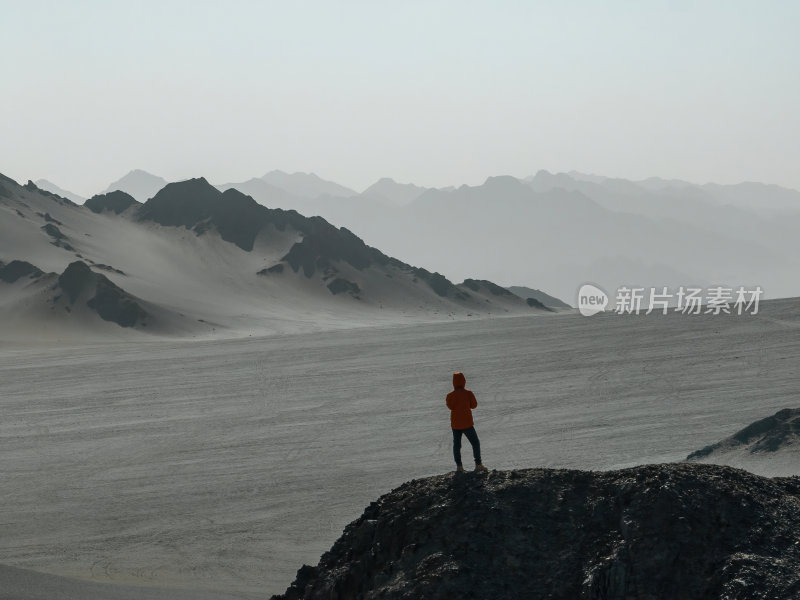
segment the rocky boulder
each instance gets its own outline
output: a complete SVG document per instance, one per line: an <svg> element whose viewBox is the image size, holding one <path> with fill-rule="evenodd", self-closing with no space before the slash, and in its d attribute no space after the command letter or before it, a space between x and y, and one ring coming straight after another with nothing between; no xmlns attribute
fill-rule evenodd
<svg viewBox="0 0 800 600"><path fill-rule="evenodd" d="M463 598L498 599L541 598L571 600L683 599L796 599L800 592L800 478L764 478L736 469L714 465L660 464L608 472L538 469L443 475L408 482L369 505L360 518L353 522L315 567L302 566L293 585L272 600L323 599L442 599Z"/></svg>

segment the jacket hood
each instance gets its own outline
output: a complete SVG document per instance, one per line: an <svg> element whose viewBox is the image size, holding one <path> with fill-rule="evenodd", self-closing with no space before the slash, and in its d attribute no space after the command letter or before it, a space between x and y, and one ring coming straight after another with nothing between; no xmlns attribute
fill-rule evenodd
<svg viewBox="0 0 800 600"><path fill-rule="evenodd" d="M465 386L466 380L464 374L460 372L453 373L453 384L454 388L463 387Z"/></svg>

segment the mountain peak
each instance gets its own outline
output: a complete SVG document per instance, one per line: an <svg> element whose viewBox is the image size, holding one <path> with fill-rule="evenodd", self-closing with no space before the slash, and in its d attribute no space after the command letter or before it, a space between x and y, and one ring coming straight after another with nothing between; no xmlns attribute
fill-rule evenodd
<svg viewBox="0 0 800 600"><path fill-rule="evenodd" d="M93 212L98 213L105 211L110 211L119 214L135 204L139 204L132 196L119 190L103 194L96 195L86 201L84 205Z"/></svg>
<svg viewBox="0 0 800 600"><path fill-rule="evenodd" d="M134 169L129 172L118 180L110 184L103 193L113 192L118 190L127 193L138 201L143 202L153 196L168 183L161 177L152 174L140 169Z"/></svg>
<svg viewBox="0 0 800 600"><path fill-rule="evenodd" d="M323 179L314 173L297 172L289 173L279 170L272 170L261 177L262 180L295 196L308 199L315 199L321 196L338 196L347 197L356 196L358 192L334 182Z"/></svg>
<svg viewBox="0 0 800 600"><path fill-rule="evenodd" d="M410 183L406 184L402 184L389 177L382 177L377 181L362 192L362 196L369 196L376 197L389 205L400 206L409 204L421 196L428 189Z"/></svg>
<svg viewBox="0 0 800 600"><path fill-rule="evenodd" d="M510 175L499 175L497 176L490 176L485 180L484 185L506 185L521 186L522 182L518 179Z"/></svg>
<svg viewBox="0 0 800 600"><path fill-rule="evenodd" d="M482 187L498 192L502 191L506 192L515 191L526 187L524 183L515 177L507 175L501 176L492 176L487 178Z"/></svg>

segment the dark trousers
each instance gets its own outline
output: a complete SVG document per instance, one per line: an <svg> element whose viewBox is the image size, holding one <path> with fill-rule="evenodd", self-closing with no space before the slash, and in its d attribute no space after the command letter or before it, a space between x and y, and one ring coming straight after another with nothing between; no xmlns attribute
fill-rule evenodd
<svg viewBox="0 0 800 600"><path fill-rule="evenodd" d="M462 434L466 436L472 447L475 464L477 465L482 463L481 458L480 443L474 426L466 429L453 429L453 452L455 461L457 466L462 466L461 455L461 442Z"/></svg>

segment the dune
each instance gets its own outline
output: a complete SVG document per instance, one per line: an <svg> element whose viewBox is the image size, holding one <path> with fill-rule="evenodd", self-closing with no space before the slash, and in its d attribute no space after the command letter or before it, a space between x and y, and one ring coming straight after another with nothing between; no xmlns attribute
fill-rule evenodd
<svg viewBox="0 0 800 600"><path fill-rule="evenodd" d="M768 476L791 476L800 475L800 408L790 409L786 408L772 415L754 422L732 435L689 454L686 460L691 462L721 464L746 469L752 472Z"/></svg>

